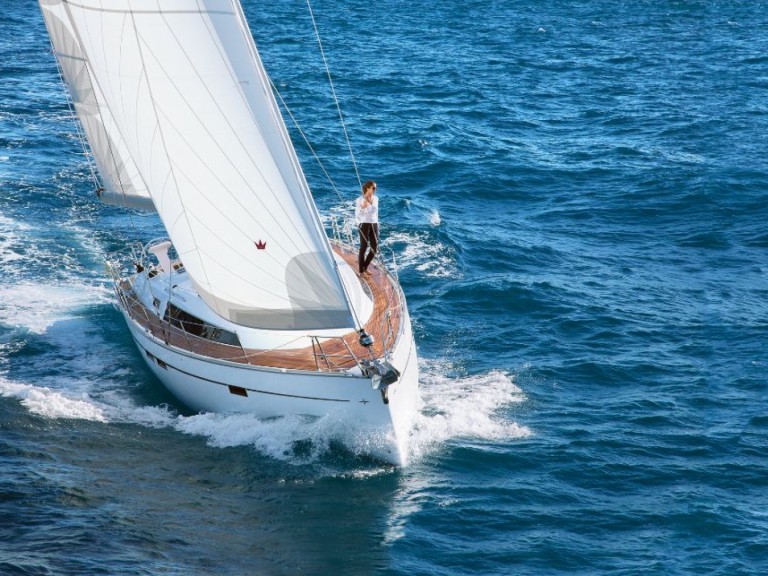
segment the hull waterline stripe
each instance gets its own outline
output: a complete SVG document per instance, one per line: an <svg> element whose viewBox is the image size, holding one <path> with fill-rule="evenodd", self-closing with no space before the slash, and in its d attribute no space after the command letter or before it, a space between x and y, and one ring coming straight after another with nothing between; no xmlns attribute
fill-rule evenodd
<svg viewBox="0 0 768 576"><path fill-rule="evenodd" d="M351 400L330 398L314 397L295 395L242 387L247 391L262 394L286 397L291 398L335 402L347 403ZM166 367L174 370L189 377L222 386L231 386L228 384L213 380L187 372L163 361ZM154 362L158 358L150 352L134 339L136 343Z"/></svg>

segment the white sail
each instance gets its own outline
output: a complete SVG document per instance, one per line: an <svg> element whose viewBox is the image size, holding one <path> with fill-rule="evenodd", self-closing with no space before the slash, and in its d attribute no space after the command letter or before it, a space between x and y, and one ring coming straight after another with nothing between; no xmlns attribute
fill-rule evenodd
<svg viewBox="0 0 768 576"><path fill-rule="evenodd" d="M107 108L97 86L91 80L87 60L77 40L63 4L61 0L41 0L42 11L64 79L69 89L74 107L88 141L104 187L99 192L99 197L106 203L147 210L154 210L154 206L144 183Z"/></svg>
<svg viewBox="0 0 768 576"><path fill-rule="evenodd" d="M63 33L49 23L52 37L71 35L70 45L54 40L57 50L72 52L72 62L87 62L88 76L80 73L75 63L67 81L72 92L78 95L81 118L90 116L85 111L95 99L105 131L112 144L122 155L122 173L134 162L138 178L130 182L143 182L200 296L221 316L240 325L272 329L313 329L354 327L350 308L322 226L259 57L237 0L40 0L49 22L57 11ZM101 137L86 127L91 146ZM108 180L109 167L98 166Z"/></svg>

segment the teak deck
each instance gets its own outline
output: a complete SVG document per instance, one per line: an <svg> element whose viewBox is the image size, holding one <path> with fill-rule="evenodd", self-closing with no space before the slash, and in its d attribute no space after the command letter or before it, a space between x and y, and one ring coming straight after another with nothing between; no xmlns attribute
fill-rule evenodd
<svg viewBox="0 0 768 576"><path fill-rule="evenodd" d="M361 359L370 358L370 352L359 343L359 334L353 331L334 339L316 338L313 346L296 349L276 349L266 350L248 349L220 343L190 334L158 317L155 312L147 308L133 293L128 280L120 282L119 291L124 305L133 319L156 337L175 347L200 355L216 359L272 368L317 371L339 371L351 368ZM376 338L371 348L376 359L382 357L384 339L391 348L399 333L402 307L399 292L393 284L393 280L384 269L373 262L369 268L370 276L360 278L367 286L374 302L374 310L365 325L365 330ZM357 265L357 253L334 244L333 249L355 269ZM389 322L385 319L389 312Z"/></svg>

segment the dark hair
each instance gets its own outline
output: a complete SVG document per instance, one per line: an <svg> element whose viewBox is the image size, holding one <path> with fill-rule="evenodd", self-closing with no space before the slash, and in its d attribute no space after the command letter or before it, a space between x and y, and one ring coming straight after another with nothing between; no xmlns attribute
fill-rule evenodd
<svg viewBox="0 0 768 576"><path fill-rule="evenodd" d="M364 194L368 189L376 186L375 182L371 180L368 181L366 181L362 186L362 190Z"/></svg>

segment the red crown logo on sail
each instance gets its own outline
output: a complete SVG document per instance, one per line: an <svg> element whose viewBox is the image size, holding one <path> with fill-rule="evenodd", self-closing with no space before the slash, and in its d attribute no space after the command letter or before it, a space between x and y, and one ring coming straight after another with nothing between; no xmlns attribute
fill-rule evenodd
<svg viewBox="0 0 768 576"><path fill-rule="evenodd" d="M256 248L260 250L264 250L266 247L266 242L260 239L258 242L255 242Z"/></svg>

